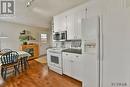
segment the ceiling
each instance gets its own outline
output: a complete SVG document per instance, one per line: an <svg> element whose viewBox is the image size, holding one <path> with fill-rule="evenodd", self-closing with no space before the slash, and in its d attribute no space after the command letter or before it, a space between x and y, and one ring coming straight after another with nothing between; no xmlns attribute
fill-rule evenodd
<svg viewBox="0 0 130 87"><path fill-rule="evenodd" d="M1 20L6 21L18 23L23 24L29 25L31 26L46 27L46 28L49 27L50 23L51 23L52 17L53 16L66 10L74 7L78 5L86 2L88 0L34 0L31 6L27 8L26 5L26 3L30 0L15 0L15 16L11 17L0 17Z"/></svg>

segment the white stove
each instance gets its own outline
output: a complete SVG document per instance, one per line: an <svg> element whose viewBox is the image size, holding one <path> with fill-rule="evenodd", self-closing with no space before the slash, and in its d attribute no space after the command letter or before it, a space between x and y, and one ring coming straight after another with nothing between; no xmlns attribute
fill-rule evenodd
<svg viewBox="0 0 130 87"><path fill-rule="evenodd" d="M49 68L50 69L60 74L62 74L62 68L63 70L62 65L62 52L63 48L51 48L47 50L47 61Z"/></svg>

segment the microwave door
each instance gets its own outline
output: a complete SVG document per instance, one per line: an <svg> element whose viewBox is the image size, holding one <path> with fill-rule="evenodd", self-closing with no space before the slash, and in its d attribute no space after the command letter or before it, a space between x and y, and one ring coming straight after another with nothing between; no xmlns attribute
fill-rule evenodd
<svg viewBox="0 0 130 87"><path fill-rule="evenodd" d="M66 32L62 32L64 33L61 33L61 40L66 40L67 39L67 35Z"/></svg>
<svg viewBox="0 0 130 87"><path fill-rule="evenodd" d="M53 36L53 39L56 40L60 40L60 34L59 33L55 33Z"/></svg>
<svg viewBox="0 0 130 87"><path fill-rule="evenodd" d="M65 33L62 33L61 38L62 39L66 39L66 37Z"/></svg>

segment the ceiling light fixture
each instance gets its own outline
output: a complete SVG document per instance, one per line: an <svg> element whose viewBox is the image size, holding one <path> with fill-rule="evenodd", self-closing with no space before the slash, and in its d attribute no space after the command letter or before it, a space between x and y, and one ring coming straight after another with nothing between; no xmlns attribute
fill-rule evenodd
<svg viewBox="0 0 130 87"><path fill-rule="evenodd" d="M32 4L34 0L30 0L26 3L26 7L30 7Z"/></svg>

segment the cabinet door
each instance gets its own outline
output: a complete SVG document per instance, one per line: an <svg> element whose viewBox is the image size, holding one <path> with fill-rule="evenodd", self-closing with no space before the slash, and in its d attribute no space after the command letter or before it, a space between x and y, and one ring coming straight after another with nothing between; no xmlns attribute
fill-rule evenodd
<svg viewBox="0 0 130 87"><path fill-rule="evenodd" d="M57 16L55 16L54 19L54 32L59 32L60 30L59 24L60 22L60 18Z"/></svg>
<svg viewBox="0 0 130 87"><path fill-rule="evenodd" d="M81 9L75 12L74 20L74 24L75 34L75 39L81 39L81 22L84 17L85 19L85 10L83 9Z"/></svg>
<svg viewBox="0 0 130 87"><path fill-rule="evenodd" d="M60 22L59 24L60 28L60 31L66 31L67 30L66 27L67 27L66 20L66 15L62 14L61 16L60 14L60 20L59 18Z"/></svg>
<svg viewBox="0 0 130 87"><path fill-rule="evenodd" d="M67 39L69 40L73 40L75 38L75 34L74 31L75 33L74 26L74 14L69 14L71 15L67 15Z"/></svg>
<svg viewBox="0 0 130 87"><path fill-rule="evenodd" d="M64 15L57 15L59 16L55 16L54 19L54 32L66 31L66 16Z"/></svg>
<svg viewBox="0 0 130 87"><path fill-rule="evenodd" d="M77 79L78 80L82 81L82 76L81 78L82 73L81 69L82 71L81 62L81 56L78 54L72 54L72 56L71 54L72 58L71 61L72 59L71 64L71 70L72 72L71 73L73 78Z"/></svg>
<svg viewBox="0 0 130 87"><path fill-rule="evenodd" d="M70 58L71 60L71 55L70 55L67 53L63 53L62 57L63 55L63 73L69 76L73 76L71 74L71 62Z"/></svg>

